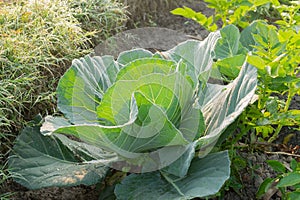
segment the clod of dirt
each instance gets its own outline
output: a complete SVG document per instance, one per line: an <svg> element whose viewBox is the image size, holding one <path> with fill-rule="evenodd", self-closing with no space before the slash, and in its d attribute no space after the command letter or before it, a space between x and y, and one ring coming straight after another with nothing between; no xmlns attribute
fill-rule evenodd
<svg viewBox="0 0 300 200"><path fill-rule="evenodd" d="M182 33L169 29L165 28L153 27L147 27L143 28L139 28L129 30L119 33L105 41L105 42L100 44L95 47L95 54L100 56L105 55L112 55L116 58L121 52L135 48L152 49L161 51L163 50L167 50L172 48L181 42L186 41L189 37Z"/></svg>

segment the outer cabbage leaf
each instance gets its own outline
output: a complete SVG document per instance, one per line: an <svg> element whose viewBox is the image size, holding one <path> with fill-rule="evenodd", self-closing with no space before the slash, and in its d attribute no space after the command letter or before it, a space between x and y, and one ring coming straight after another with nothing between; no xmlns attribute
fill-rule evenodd
<svg viewBox="0 0 300 200"><path fill-rule="evenodd" d="M227 85L207 84L205 90L199 92L198 96L199 102L199 109L201 109L203 113L207 127L204 136L198 139L198 145L201 149L199 155L202 157L206 155L213 147L219 137L226 127L232 123L242 112L247 106L255 93L255 91L257 84L257 73L256 68L245 62L238 77L234 81Z"/></svg>
<svg viewBox="0 0 300 200"><path fill-rule="evenodd" d="M187 67L188 74L193 80L196 86L199 79L204 86L208 80L210 75L213 62L214 54L214 49L217 42L221 36L219 31L215 31L217 32L210 33L206 39L202 41L189 40L178 45L172 49L164 53L166 57L172 60L178 61L182 60L189 65Z"/></svg>
<svg viewBox="0 0 300 200"><path fill-rule="evenodd" d="M105 162L109 162L116 157L114 153L109 153L90 145L71 140L62 135L58 135L55 137L44 137L40 132L38 127L28 127L23 130L21 134L17 139L12 153L9 159L9 165L13 173L15 174L14 179L19 183L30 189L35 189L52 186L71 186L83 184L86 185L92 185L102 180L106 175L108 168ZM101 159L102 162L92 163L84 163L93 159Z"/></svg>
<svg viewBox="0 0 300 200"><path fill-rule="evenodd" d="M117 59L117 62L120 64L124 66L135 60L142 58L149 58L153 56L153 54L151 52L144 49L135 49L133 50L125 51L121 53L120 54Z"/></svg>
<svg viewBox="0 0 300 200"><path fill-rule="evenodd" d="M238 54L238 51L241 51L241 46L239 41L240 37L240 33L238 28L236 26L232 25L229 25L220 30L220 31L222 38L218 40L215 50L216 56L216 58L221 59L232 57Z"/></svg>
<svg viewBox="0 0 300 200"><path fill-rule="evenodd" d="M222 38L218 40L218 41L215 48L216 58L218 60L216 63L216 67L221 73L221 74L233 79L237 77L241 68L241 67L245 61L247 50L245 47L243 47L240 41L240 34L239 30L236 26L232 25L228 25L220 30L220 32L222 36Z"/></svg>
<svg viewBox="0 0 300 200"><path fill-rule="evenodd" d="M188 145L187 146L186 151L175 161L171 164L162 169L162 171L163 171L181 178L185 176L186 176L187 173L191 162L194 157L195 153L195 149L197 144L196 142L193 142Z"/></svg>
<svg viewBox="0 0 300 200"><path fill-rule="evenodd" d="M97 120L96 108L101 100L107 88L111 86L114 82L117 74L120 69L119 65L115 62L113 56L96 57L92 57L86 56L86 57L79 59L74 60L71 67L64 75L60 80L57 88L58 106L59 110L73 123L95 123Z"/></svg>
<svg viewBox="0 0 300 200"><path fill-rule="evenodd" d="M173 200L192 199L198 197L204 197L216 194L230 175L230 163L228 151L221 152L207 155L206 157L201 159L197 158L193 159L186 177L176 180L171 176L167 174L156 172L140 174L132 174L126 177L121 183L116 186L115 191L118 200L136 199L143 200L153 199L162 200Z"/></svg>

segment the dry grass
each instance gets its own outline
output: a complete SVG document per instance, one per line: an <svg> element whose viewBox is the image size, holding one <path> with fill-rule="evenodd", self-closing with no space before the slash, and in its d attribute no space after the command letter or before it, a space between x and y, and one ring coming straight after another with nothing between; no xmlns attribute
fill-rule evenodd
<svg viewBox="0 0 300 200"><path fill-rule="evenodd" d="M6 174L2 167L6 156L12 141L18 133L26 121L30 120L36 113L51 113L56 109L55 102L55 89L58 78L70 64L73 59L90 53L95 43L122 29L127 19L125 7L114 0L22 0L0 1L0 143L0 174Z"/></svg>
<svg viewBox="0 0 300 200"><path fill-rule="evenodd" d="M129 13L131 13L130 17L131 19L131 24L135 23L139 23L144 21L148 22L152 22L150 21L153 20L158 17L158 13L169 12L173 9L177 7L178 7L179 3L182 3L183 0L120 0L120 2L124 3L128 8Z"/></svg>

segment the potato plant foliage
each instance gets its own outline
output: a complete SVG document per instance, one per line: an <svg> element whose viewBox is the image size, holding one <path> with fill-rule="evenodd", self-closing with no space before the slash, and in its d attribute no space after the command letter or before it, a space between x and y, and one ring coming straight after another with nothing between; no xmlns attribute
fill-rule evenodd
<svg viewBox="0 0 300 200"><path fill-rule="evenodd" d="M47 116L42 125L25 128L15 144L13 153L8 163L16 175L16 181L31 189L53 186L91 185L103 180L110 168L131 173L115 186L114 193L116 199L189 199L216 194L229 177L230 169L230 161L227 151L214 153L210 152L225 128L235 120L247 106L253 97L257 83L256 69L245 62L236 78L226 86L208 82L211 76L216 44L222 35L218 31L210 34L204 41L189 40L165 52L152 53L143 49L135 49L121 53L116 60L111 56L94 57L88 56L74 60L71 67L60 80L57 89L58 107L64 116Z"/></svg>

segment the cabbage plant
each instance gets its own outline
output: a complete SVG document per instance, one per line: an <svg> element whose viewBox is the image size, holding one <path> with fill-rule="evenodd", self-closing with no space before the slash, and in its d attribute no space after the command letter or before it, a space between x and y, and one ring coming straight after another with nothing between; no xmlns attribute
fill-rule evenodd
<svg viewBox="0 0 300 200"><path fill-rule="evenodd" d="M230 175L230 161L227 151L210 153L218 139L227 126L233 122L250 102L256 87L256 69L245 62L238 77L227 85L214 84L209 81L211 76L216 43L221 36L219 32L213 32L203 41L189 40L178 45L169 51L153 53L144 49L136 49L124 52L116 59L111 56L88 56L74 60L71 67L60 80L57 88L58 108L64 116L48 116L44 119L43 124L25 128L15 144L13 153L9 160L9 164L15 174L15 181L31 189L53 186L92 185L104 179L111 168L130 173L114 189L115 199L191 199L197 197L205 197L217 193Z"/></svg>

